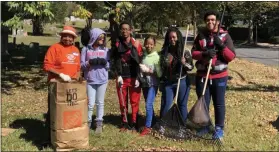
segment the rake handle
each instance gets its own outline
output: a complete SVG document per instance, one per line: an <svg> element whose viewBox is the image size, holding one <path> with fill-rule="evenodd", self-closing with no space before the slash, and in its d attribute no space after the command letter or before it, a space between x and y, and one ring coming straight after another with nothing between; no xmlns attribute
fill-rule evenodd
<svg viewBox="0 0 279 152"><path fill-rule="evenodd" d="M206 87L208 80L209 75L211 68L212 63L212 59L210 59L208 68L206 78L203 89L202 96L204 96L206 88Z"/></svg>
<svg viewBox="0 0 279 152"><path fill-rule="evenodd" d="M175 99L174 103L177 103L179 89L180 87L180 83L182 72L182 67L181 65L180 74L180 78L179 76L177 87ZM186 45L184 45L182 57L184 57L185 53L185 49L187 42L188 35L189 29L189 23L187 26L185 38L185 42L183 43Z"/></svg>

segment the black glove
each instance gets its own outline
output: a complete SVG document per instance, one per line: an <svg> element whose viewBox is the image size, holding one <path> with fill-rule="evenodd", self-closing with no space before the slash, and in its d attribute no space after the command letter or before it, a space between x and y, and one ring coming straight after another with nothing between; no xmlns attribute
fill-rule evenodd
<svg viewBox="0 0 279 152"><path fill-rule="evenodd" d="M104 65L104 67L107 63L106 59L102 58L98 58L98 64L100 65Z"/></svg>
<svg viewBox="0 0 279 152"><path fill-rule="evenodd" d="M89 63L92 67L92 65L97 65L98 63L98 61L95 57L94 59L90 59L89 62Z"/></svg>
<svg viewBox="0 0 279 152"><path fill-rule="evenodd" d="M214 42L213 40L214 44L219 51L222 51L225 47L224 43L223 43L219 37L215 35L214 38Z"/></svg>
<svg viewBox="0 0 279 152"><path fill-rule="evenodd" d="M207 50L203 52L202 51L202 56L205 57L213 58L216 54L217 53L216 50L212 49L209 49Z"/></svg>

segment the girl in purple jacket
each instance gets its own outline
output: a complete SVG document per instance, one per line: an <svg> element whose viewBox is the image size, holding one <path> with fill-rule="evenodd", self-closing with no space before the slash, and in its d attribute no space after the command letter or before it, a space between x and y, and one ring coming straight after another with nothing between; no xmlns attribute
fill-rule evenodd
<svg viewBox="0 0 279 152"><path fill-rule="evenodd" d="M88 124L89 128L91 127L93 110L95 103L97 107L96 120L95 118L96 124L96 133L98 134L102 133L102 126L104 111L104 99L108 81L108 74L109 64L108 59L109 61L108 48L106 47L105 38L106 36L104 31L98 28L94 28L90 30L90 37L89 44L82 49L81 58L81 67L84 72L84 77L87 82L87 93L89 102L88 105Z"/></svg>

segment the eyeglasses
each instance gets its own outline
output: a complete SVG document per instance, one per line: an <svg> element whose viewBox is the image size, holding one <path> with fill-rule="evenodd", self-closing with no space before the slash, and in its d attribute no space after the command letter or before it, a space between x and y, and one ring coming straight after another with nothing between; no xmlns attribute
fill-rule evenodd
<svg viewBox="0 0 279 152"><path fill-rule="evenodd" d="M122 32L126 31L130 31L130 29L128 28L122 28L121 30Z"/></svg>

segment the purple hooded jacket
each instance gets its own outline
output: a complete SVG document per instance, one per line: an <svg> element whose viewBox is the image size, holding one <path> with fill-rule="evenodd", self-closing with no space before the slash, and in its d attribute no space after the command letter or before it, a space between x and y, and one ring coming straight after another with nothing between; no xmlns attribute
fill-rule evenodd
<svg viewBox="0 0 279 152"><path fill-rule="evenodd" d="M90 39L89 44L85 47L83 47L81 54L81 67L84 72L84 77L87 81L88 84L104 84L108 82L108 75L109 63L109 59L108 48L101 46L95 49L92 46L100 35L105 33L104 31L98 28L94 28L90 30ZM97 58L97 57L106 59L107 63L104 67L104 65L89 65L88 67L88 63L89 59Z"/></svg>

